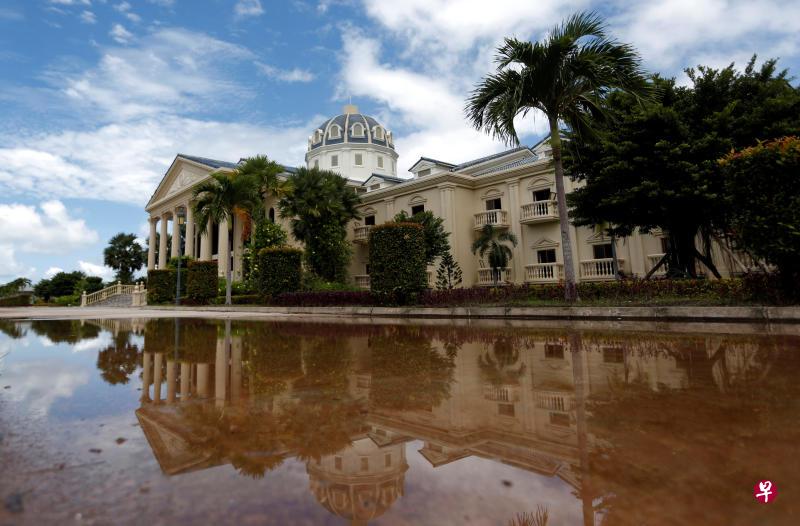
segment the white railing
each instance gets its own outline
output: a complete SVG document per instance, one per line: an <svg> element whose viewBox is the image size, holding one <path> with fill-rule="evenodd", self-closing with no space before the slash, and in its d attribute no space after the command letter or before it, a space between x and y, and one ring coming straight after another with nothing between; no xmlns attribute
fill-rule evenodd
<svg viewBox="0 0 800 526"><path fill-rule="evenodd" d="M482 229L485 225L500 226L508 226L508 215L506 210L492 210L490 211L481 212L474 215L475 222L474 229Z"/></svg>
<svg viewBox="0 0 800 526"><path fill-rule="evenodd" d="M478 285L495 285L495 269L487 268L478 269ZM501 284L511 281L511 267L507 267L502 269L497 269L499 272L499 276L497 280L497 284Z"/></svg>
<svg viewBox="0 0 800 526"><path fill-rule="evenodd" d="M650 254L646 256L648 263L648 271L655 267L664 256L663 252L662 254ZM662 276L666 275L666 265L662 265L652 276Z"/></svg>
<svg viewBox="0 0 800 526"><path fill-rule="evenodd" d="M434 285L433 272L434 271L428 270L426 272L426 279L427 287L432 289Z"/></svg>
<svg viewBox="0 0 800 526"><path fill-rule="evenodd" d="M355 285L360 288L365 289L370 289L370 275L355 275L354 277Z"/></svg>
<svg viewBox="0 0 800 526"><path fill-rule="evenodd" d="M520 222L532 222L558 219L558 215L557 204L555 200L548 200L544 201L536 201L532 203L522 205L521 207Z"/></svg>
<svg viewBox="0 0 800 526"><path fill-rule="evenodd" d="M113 296L124 294L133 294L135 290L138 292L139 285L123 285L119 281L115 284L90 294L88 294L84 291L81 297L81 306L84 307L103 301Z"/></svg>
<svg viewBox="0 0 800 526"><path fill-rule="evenodd" d="M581 277L588 280L600 280L615 279L615 276L613 258L605 258L601 259L584 260L580 262ZM622 268L623 260L618 257L617 262L620 269Z"/></svg>
<svg viewBox="0 0 800 526"><path fill-rule="evenodd" d="M502 402L515 402L519 400L517 389L515 386L503 385L499 386L491 385L484 385L484 399L491 401Z"/></svg>
<svg viewBox="0 0 800 526"><path fill-rule="evenodd" d="M536 391L536 407L542 409L565 412L569 411L573 408L572 397L557 391Z"/></svg>
<svg viewBox="0 0 800 526"><path fill-rule="evenodd" d="M525 281L530 283L551 282L557 282L563 279L563 264L559 263L540 263L525 266Z"/></svg>
<svg viewBox="0 0 800 526"><path fill-rule="evenodd" d="M354 229L354 242L359 243L366 243L368 240L370 231L373 227L373 225L368 225L364 226L356 226Z"/></svg>

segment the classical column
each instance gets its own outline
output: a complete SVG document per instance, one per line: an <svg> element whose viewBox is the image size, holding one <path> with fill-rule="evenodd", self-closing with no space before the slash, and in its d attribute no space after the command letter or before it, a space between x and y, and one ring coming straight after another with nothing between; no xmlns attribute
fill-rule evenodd
<svg viewBox="0 0 800 526"><path fill-rule="evenodd" d="M228 367L227 350L228 342L227 338L217 338L215 362L215 405L220 409L224 407L226 396L226 390Z"/></svg>
<svg viewBox="0 0 800 526"><path fill-rule="evenodd" d="M202 398L207 397L209 393L208 389L209 387L209 375L210 371L209 364L205 363L198 363L196 367L196 372L197 376L196 385L197 395Z"/></svg>
<svg viewBox="0 0 800 526"><path fill-rule="evenodd" d="M152 359L151 353L145 351L143 354L142 379L142 394L141 399L142 403L151 401L149 392L152 379L152 367L151 363Z"/></svg>
<svg viewBox="0 0 800 526"><path fill-rule="evenodd" d="M243 343L241 337L236 337L232 339L231 346L231 362L230 369L231 373L230 382L231 400L237 400L241 398L242 378L242 357Z"/></svg>
<svg viewBox="0 0 800 526"><path fill-rule="evenodd" d="M166 401L170 404L175 402L176 396L177 370L176 363L174 360L167 360L167 396Z"/></svg>
<svg viewBox="0 0 800 526"><path fill-rule="evenodd" d="M167 228L167 215L163 214L161 217L160 229L159 250L158 263L159 269L165 269L167 265L168 261L167 254L167 239L168 235Z"/></svg>
<svg viewBox="0 0 800 526"><path fill-rule="evenodd" d="M171 257L180 257L181 240L180 231L180 224L177 207L172 213L173 220L172 231Z"/></svg>
<svg viewBox="0 0 800 526"><path fill-rule="evenodd" d="M233 265L232 272L233 270L233 279L238 280L242 278L242 262L241 255L243 252L243 245L242 236L244 225L243 220L237 216L233 218L233 238L232 243Z"/></svg>
<svg viewBox="0 0 800 526"><path fill-rule="evenodd" d="M187 203L185 207L186 211L186 228L185 255L195 258L195 240L194 217L193 211L191 203Z"/></svg>
<svg viewBox="0 0 800 526"><path fill-rule="evenodd" d="M213 223L209 218L205 232L202 234L200 244L200 259L204 261L210 261L212 258L212 233Z"/></svg>
<svg viewBox="0 0 800 526"><path fill-rule="evenodd" d="M156 250L155 246L157 235L156 224L156 220L150 216L149 222L150 226L150 231L148 243L148 270L151 270L155 268L156 260Z"/></svg>
<svg viewBox="0 0 800 526"><path fill-rule="evenodd" d="M162 369L163 353L154 353L154 382L153 401L157 404L161 403L161 395L162 373Z"/></svg>
<svg viewBox="0 0 800 526"><path fill-rule="evenodd" d="M509 196L508 203L508 209L510 228L511 232L517 237L518 242L517 246L512 248L513 257L511 262L514 274L514 283L523 283L525 278L524 271L525 259L524 261L525 248L524 241L522 237L521 224L519 220L520 213L519 190L519 181L512 181L508 183Z"/></svg>
<svg viewBox="0 0 800 526"><path fill-rule="evenodd" d="M191 364L188 362L181 362L180 369L180 390L179 399L182 403L189 399L191 368Z"/></svg>
<svg viewBox="0 0 800 526"><path fill-rule="evenodd" d="M228 220L223 220L219 225L218 237L219 241L218 256L218 270L221 276L227 277L227 272L230 264L230 260L227 256L229 243Z"/></svg>

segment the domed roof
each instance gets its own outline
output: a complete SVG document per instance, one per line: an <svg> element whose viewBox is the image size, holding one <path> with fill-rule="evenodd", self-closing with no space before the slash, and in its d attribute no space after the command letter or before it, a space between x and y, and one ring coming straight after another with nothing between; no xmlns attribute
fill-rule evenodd
<svg viewBox="0 0 800 526"><path fill-rule="evenodd" d="M357 107L353 105L346 105L343 109L343 113L327 120L315 130L309 140L309 151L323 146L346 143L374 144L394 149L392 133L370 116L359 113Z"/></svg>

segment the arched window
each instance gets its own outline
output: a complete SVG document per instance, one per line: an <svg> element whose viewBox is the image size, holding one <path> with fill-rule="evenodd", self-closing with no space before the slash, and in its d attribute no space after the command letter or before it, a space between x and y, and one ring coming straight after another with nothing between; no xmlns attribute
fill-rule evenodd
<svg viewBox="0 0 800 526"><path fill-rule="evenodd" d="M375 139L380 140L384 140L384 132L382 127L378 126L377 125L374 129L374 133Z"/></svg>
<svg viewBox="0 0 800 526"><path fill-rule="evenodd" d="M320 130L316 130L313 137L313 143L319 143L322 139L322 131Z"/></svg>
<svg viewBox="0 0 800 526"><path fill-rule="evenodd" d="M341 129L338 125L334 124L329 128L328 137L330 139L337 139L341 138Z"/></svg>
<svg viewBox="0 0 800 526"><path fill-rule="evenodd" d="M270 208L268 213L269 217L269 219L273 224L275 221L275 210L274 208Z"/></svg>
<svg viewBox="0 0 800 526"><path fill-rule="evenodd" d="M355 137L363 137L364 135L364 129L363 125L359 123L355 123L352 127L352 135Z"/></svg>

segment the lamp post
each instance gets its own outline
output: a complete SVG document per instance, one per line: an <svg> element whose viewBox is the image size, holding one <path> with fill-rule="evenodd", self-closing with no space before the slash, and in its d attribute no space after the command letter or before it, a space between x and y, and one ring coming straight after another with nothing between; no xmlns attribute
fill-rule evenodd
<svg viewBox="0 0 800 526"><path fill-rule="evenodd" d="M173 239L173 243L178 243L178 251L176 295L176 306L180 305L181 274L182 256L182 250L180 235L180 227L178 230L179 235L177 240ZM179 208L176 212L176 218L179 226L185 224L185 211Z"/></svg>

